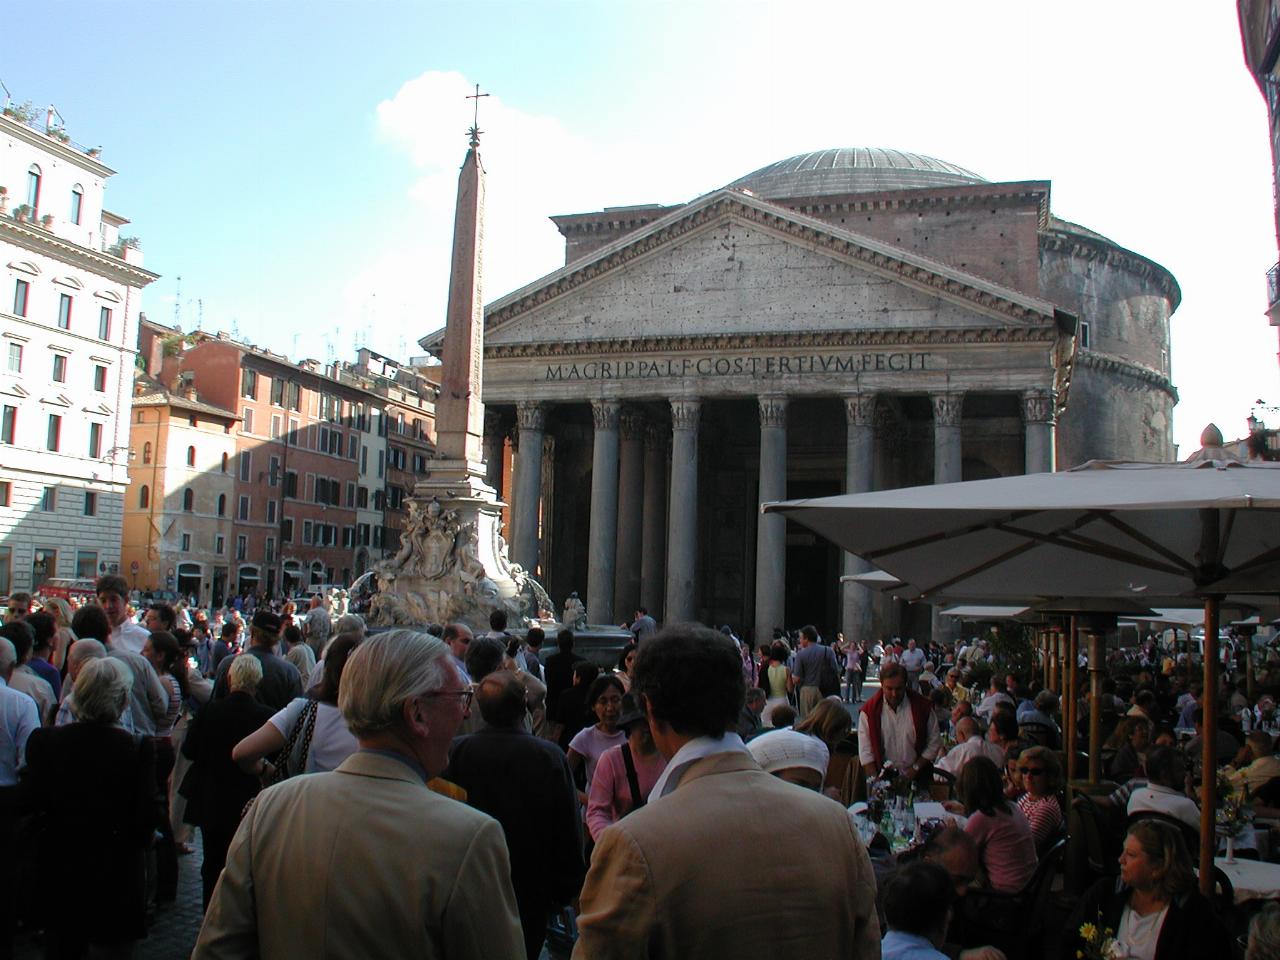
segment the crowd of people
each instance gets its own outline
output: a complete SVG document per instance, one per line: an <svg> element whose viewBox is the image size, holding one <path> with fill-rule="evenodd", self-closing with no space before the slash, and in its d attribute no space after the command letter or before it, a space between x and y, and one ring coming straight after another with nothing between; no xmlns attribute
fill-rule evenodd
<svg viewBox="0 0 1280 960"><path fill-rule="evenodd" d="M578 657L571 628L550 641L538 627L516 637L499 611L481 633L460 622L369 634L359 616L332 610L317 596L304 616L284 605L225 610L220 620L158 602L132 610L124 580L103 576L91 604L12 598L0 635L0 839L10 854L0 867L0 958L10 953L17 930L39 938L47 957L126 956L177 894L179 857L200 855L204 918L195 958L324 956L539 957L551 931L581 957L866 957L985 960L1029 953L991 921L989 899L1023 895L1066 833L1060 708L1033 665L1002 673L988 641L948 644L822 638L812 625L756 645L725 628L657 624L642 610L611 669ZM1273 699L1223 696L1224 714L1206 724L1187 666L1149 645L1110 675L1101 714L1108 733L1107 770L1119 787L1097 803L1123 813L1125 831L1116 869L1082 894L1059 939L1066 960L1087 949L1081 928L1103 924L1139 958L1197 957L1226 933L1220 918L1196 890L1189 851L1200 823L1193 793L1196 737L1231 738L1222 776L1265 804L1280 785ZM945 816L900 850L866 824L867 798L882 785L914 797L945 796ZM1280 907L1254 919L1250 960L1280 957Z"/></svg>

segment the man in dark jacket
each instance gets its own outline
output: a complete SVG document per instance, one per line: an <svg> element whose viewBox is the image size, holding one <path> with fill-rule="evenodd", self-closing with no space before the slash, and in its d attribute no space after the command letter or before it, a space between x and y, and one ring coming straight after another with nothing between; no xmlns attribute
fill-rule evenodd
<svg viewBox="0 0 1280 960"><path fill-rule="evenodd" d="M548 657L546 661L544 681L547 687L546 709L548 717L556 717L559 695L572 685L573 671L574 664L581 659L573 653L574 643L574 635L571 629L565 628L560 630L556 638L558 652Z"/></svg>
<svg viewBox="0 0 1280 960"><path fill-rule="evenodd" d="M280 617L262 608L253 617L250 628L250 645L242 655L249 655L258 659L262 667L263 676L256 695L258 701L276 710L282 709L303 693L302 680L296 666L272 652L279 641L281 622ZM228 671L235 658L228 658L219 665L212 696L215 701L224 698L229 694Z"/></svg>
<svg viewBox="0 0 1280 960"><path fill-rule="evenodd" d="M487 726L476 733L456 738L451 745L449 765L444 777L467 790L467 803L498 820L504 831L510 857L512 880L529 959L536 960L542 950L548 913L570 902L577 895L586 870L582 852L581 823L577 812L576 793L565 755L552 743L532 736L520 727L525 716L525 687L514 672L502 671L487 674L476 689L476 703Z"/></svg>

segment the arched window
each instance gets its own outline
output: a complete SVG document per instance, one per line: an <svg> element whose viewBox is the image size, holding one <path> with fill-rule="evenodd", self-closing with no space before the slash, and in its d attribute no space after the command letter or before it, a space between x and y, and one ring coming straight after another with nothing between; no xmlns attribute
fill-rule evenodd
<svg viewBox="0 0 1280 960"><path fill-rule="evenodd" d="M183 510L187 512L192 512L194 507L194 492L189 488L183 492Z"/></svg>
<svg viewBox="0 0 1280 960"><path fill-rule="evenodd" d="M225 516L226 508L226 497L224 493L218 497L217 504L217 512L218 516Z"/></svg>
<svg viewBox="0 0 1280 960"><path fill-rule="evenodd" d="M226 452L221 453L221 472L225 474L227 472L228 460L228 456Z"/></svg>
<svg viewBox="0 0 1280 960"><path fill-rule="evenodd" d="M195 466L196 454L195 446L189 446L187 450L187 465L193 467Z"/></svg>
<svg viewBox="0 0 1280 960"><path fill-rule="evenodd" d="M70 214L70 222L74 224L80 225L83 196L83 189L80 184L75 184L72 189L71 195Z"/></svg>
<svg viewBox="0 0 1280 960"><path fill-rule="evenodd" d="M28 188L27 203L31 208L31 216L35 218L39 205L42 176L40 167L36 164L31 164L28 173Z"/></svg>
<svg viewBox="0 0 1280 960"><path fill-rule="evenodd" d="M139 508L147 508L149 505L150 494L149 496L149 488L147 485L143 485L140 489L139 496Z"/></svg>
<svg viewBox="0 0 1280 960"><path fill-rule="evenodd" d="M144 443L143 452L143 464L150 464L152 461L152 445L149 441Z"/></svg>

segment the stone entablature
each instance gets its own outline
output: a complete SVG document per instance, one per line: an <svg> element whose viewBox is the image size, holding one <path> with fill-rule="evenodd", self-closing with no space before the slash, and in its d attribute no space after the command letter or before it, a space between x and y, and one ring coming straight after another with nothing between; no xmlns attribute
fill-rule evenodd
<svg viewBox="0 0 1280 960"><path fill-rule="evenodd" d="M1147 367L1130 362L1121 357L1090 350L1081 350L1077 353L1076 361L1081 367L1119 375L1151 386L1164 392L1176 403L1179 398L1176 388L1167 376Z"/></svg>
<svg viewBox="0 0 1280 960"><path fill-rule="evenodd" d="M1101 262L1114 266L1142 279L1154 282L1169 301L1169 313L1173 312L1180 305L1181 295L1180 286L1170 272L1158 263L1103 238L1090 236L1067 228L1051 228L1041 233L1040 246L1042 251L1058 252L1082 259Z"/></svg>

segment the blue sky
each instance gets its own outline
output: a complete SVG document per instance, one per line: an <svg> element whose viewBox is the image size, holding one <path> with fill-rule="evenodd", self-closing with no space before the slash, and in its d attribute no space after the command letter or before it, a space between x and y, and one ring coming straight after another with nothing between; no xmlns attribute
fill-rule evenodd
<svg viewBox="0 0 1280 960"><path fill-rule="evenodd" d="M47 2L23 11L25 43L7 43L0 76L17 100L57 105L74 140L103 146L103 160L120 172L108 186L108 207L132 219L151 268L164 276L144 294L151 319L171 323L181 274L181 324L227 330L293 356L346 356L360 343L397 356L418 352L414 341L443 322L454 183L471 114L462 94L477 80L495 95L482 106L489 203L485 298L491 300L559 266L563 243L546 216L632 203L685 201L785 155L831 146L893 146L950 160L992 179L1051 179L1055 213L1097 230L1168 267L1181 282L1185 300L1173 323L1173 374L1183 399L1175 414L1175 438L1188 453L1208 419L1236 436L1256 396L1279 404L1275 331L1266 325L1263 273L1276 259L1265 109L1243 64L1233 5L1085 1L1067 6L992 0L972 3L630 2L216 2L212 0Z"/></svg>

